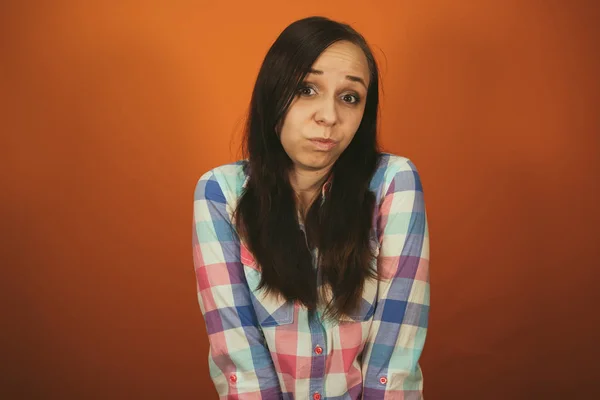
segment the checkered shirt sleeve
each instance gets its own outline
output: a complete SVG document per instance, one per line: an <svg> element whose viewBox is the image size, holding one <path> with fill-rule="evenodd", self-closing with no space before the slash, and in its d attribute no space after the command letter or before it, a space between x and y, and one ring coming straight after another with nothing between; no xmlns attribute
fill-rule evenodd
<svg viewBox="0 0 600 400"><path fill-rule="evenodd" d="M378 269L381 275L378 290L378 300L372 324L369 330L362 363L363 385L363 399L368 400L386 399L409 400L423 399L423 377L419 363L419 359L424 346L427 328L429 309L429 241L428 226L421 182L418 171L412 161L407 159L392 172L392 177L381 202L377 220L380 239L380 251L378 257Z"/></svg>
<svg viewBox="0 0 600 400"><path fill-rule="evenodd" d="M207 330L210 347L209 352L209 365L211 378L221 399L236 400L269 400L281 398L281 391L274 365L258 323L251 301L251 296L240 258L240 247L239 238L233 228L225 195L213 172L209 171L201 177L197 184L194 195L193 226L193 258L197 284L198 299Z"/></svg>

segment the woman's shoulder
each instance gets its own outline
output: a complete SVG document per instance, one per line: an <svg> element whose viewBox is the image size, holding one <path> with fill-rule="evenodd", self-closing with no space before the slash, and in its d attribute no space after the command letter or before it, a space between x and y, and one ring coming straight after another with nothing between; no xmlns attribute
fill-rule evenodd
<svg viewBox="0 0 600 400"><path fill-rule="evenodd" d="M397 170L397 169L405 166L412 161L407 157L401 155L391 154L393 153L381 152L378 165L378 169L382 169L386 171L389 170Z"/></svg>
<svg viewBox="0 0 600 400"><path fill-rule="evenodd" d="M374 192L379 193L385 188L388 187L391 182L398 173L402 171L412 171L416 172L416 168L412 161L408 157L384 152L380 154L378 165L371 181L371 188Z"/></svg>
<svg viewBox="0 0 600 400"><path fill-rule="evenodd" d="M233 200L240 196L247 179L246 170L247 160L241 160L217 166L205 172L198 180L197 187L206 186L210 181L212 185L217 185L219 189L228 200Z"/></svg>

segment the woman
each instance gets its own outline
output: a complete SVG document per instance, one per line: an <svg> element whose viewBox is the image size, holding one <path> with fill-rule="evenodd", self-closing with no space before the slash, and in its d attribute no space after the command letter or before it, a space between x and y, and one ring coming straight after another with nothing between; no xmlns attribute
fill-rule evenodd
<svg viewBox="0 0 600 400"><path fill-rule="evenodd" d="M266 55L254 87L244 143L245 160L217 167L203 175L196 186L194 206L194 258L200 307L204 317L210 343L209 365L212 379L222 399L422 399L422 373L418 362L425 340L429 303L428 257L429 249L427 223L420 178L414 165L408 158L379 152L376 141L378 101L378 70L373 55L363 37L349 26L316 16L291 23L280 35Z"/></svg>

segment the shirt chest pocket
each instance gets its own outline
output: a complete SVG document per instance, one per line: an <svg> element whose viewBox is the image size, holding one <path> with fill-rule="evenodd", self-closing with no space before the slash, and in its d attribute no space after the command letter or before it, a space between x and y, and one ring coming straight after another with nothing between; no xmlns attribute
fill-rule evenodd
<svg viewBox="0 0 600 400"><path fill-rule="evenodd" d="M377 303L377 296L378 288L377 281L373 279L365 281L361 300L356 311L347 316L340 317L340 323L357 322L364 322L370 320L374 314Z"/></svg>
<svg viewBox="0 0 600 400"><path fill-rule="evenodd" d="M265 289L257 289L259 283L261 278L261 272L253 256L243 243L240 248L240 257L244 268L244 272L251 294L251 300L260 326L265 328L291 324L294 322L294 303L273 295L267 295Z"/></svg>
<svg viewBox="0 0 600 400"><path fill-rule="evenodd" d="M260 270L253 256L246 246L242 243L240 248L241 260L248 285L251 292L251 299L259 323L261 327L272 327L291 324L294 322L294 314L295 304L282 298L271 295L267 295L265 289L257 289L261 276ZM370 320L374 313L377 302L378 282L374 279L365 281L362 294L362 298L356 311L348 316L342 316L339 321L341 323L356 322L364 322ZM379 247L377 241L372 241L375 254L376 257L379 252ZM373 262L373 268L377 268L377 258Z"/></svg>
<svg viewBox="0 0 600 400"><path fill-rule="evenodd" d="M347 316L342 316L340 319L340 323L358 322L364 322L369 320L373 317L377 303L378 295L378 281L375 279L370 279L365 281L362 293L362 297L356 310L356 311ZM373 261L372 268L377 270L377 258L379 254L379 246L378 242L375 238L371 238L371 243L374 253L375 258Z"/></svg>

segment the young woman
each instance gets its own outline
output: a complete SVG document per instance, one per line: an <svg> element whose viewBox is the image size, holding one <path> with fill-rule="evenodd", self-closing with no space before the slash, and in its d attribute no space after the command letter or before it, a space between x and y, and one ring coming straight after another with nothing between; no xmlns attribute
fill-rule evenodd
<svg viewBox="0 0 600 400"><path fill-rule="evenodd" d="M362 36L349 26L321 17L312 17L293 22L280 35L266 55L253 90L244 143L245 160L217 167L202 175L195 190L193 244L198 296L210 343L209 365L213 382L222 399L422 399L422 373L418 362L425 340L429 307L429 238L421 182L414 164L405 157L379 152L376 139L378 103L378 69L370 48Z"/></svg>

